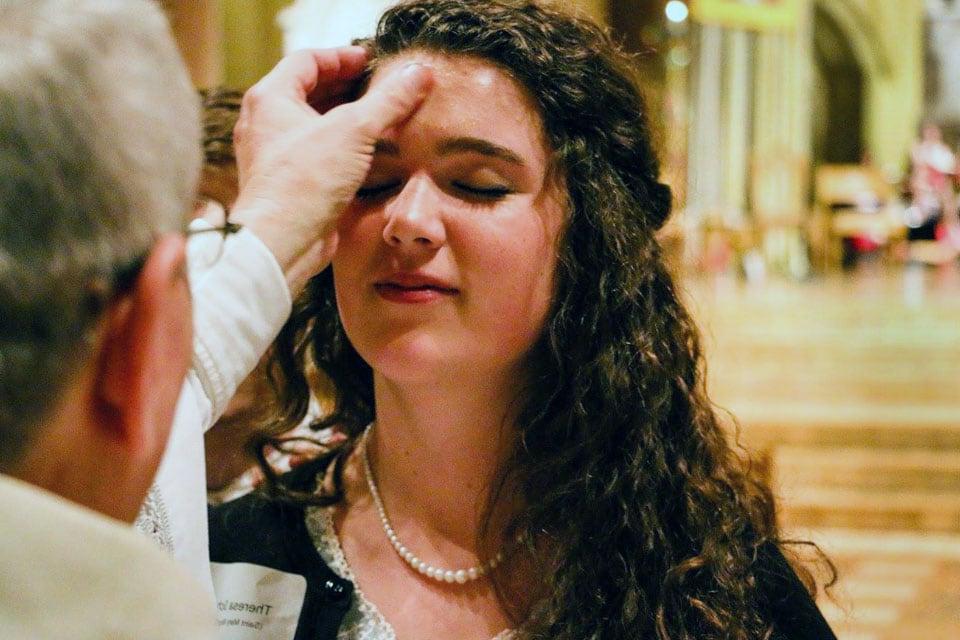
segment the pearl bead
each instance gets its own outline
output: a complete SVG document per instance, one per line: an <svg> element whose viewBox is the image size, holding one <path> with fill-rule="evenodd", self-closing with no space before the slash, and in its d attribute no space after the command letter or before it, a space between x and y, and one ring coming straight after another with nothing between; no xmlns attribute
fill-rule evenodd
<svg viewBox="0 0 960 640"><path fill-rule="evenodd" d="M370 464L366 446L370 431L373 425L367 427L360 441L360 452L370 494L380 519L384 531L390 543L401 558L412 568L431 579L441 582L463 584L483 576L503 562L505 557L502 550L493 558L484 565L457 570L445 570L434 567L421 560L410 551L399 539L390 522L375 482ZM520 544L524 537L520 533L515 543Z"/></svg>

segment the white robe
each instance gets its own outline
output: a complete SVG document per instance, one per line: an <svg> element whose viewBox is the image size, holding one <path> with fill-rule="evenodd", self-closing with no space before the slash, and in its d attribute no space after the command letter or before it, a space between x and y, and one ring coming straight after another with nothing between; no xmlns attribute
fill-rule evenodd
<svg viewBox="0 0 960 640"><path fill-rule="evenodd" d="M178 404L169 443L156 478L137 521L137 527L170 551L202 585L213 603L213 588L210 574L206 500L206 480L203 434L218 419L240 383L253 369L291 312L291 296L283 273L270 250L251 232L245 229L227 239L219 258L204 270L198 265L207 264L213 242L213 235L202 234L192 239L189 251L194 314L194 356Z"/></svg>

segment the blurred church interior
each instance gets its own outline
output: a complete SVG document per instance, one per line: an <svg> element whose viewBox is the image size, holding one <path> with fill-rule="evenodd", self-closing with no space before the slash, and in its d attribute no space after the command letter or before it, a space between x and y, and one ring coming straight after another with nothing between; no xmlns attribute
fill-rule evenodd
<svg viewBox="0 0 960 640"><path fill-rule="evenodd" d="M842 640L889 640L960 637L960 295L957 151L960 135L960 0L571 0L563 3L603 21L626 47L637 53L668 183L676 196L675 213L662 238L706 336L711 397L732 416L731 431L757 456L783 502L780 517L790 535L816 540L837 564L841 581L819 602ZM386 0L163 0L197 86L246 88L267 71L287 49L345 44L370 32Z"/></svg>

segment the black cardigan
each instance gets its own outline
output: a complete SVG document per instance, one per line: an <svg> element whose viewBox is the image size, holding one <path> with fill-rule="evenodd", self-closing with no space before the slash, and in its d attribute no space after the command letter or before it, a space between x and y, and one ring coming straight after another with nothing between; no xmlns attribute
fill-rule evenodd
<svg viewBox="0 0 960 640"><path fill-rule="evenodd" d="M354 584L337 576L320 558L306 527L304 508L270 499L258 494L250 494L232 502L211 508L209 526L211 561L215 563L247 563L277 570L282 573L303 576L306 580L306 592L293 640L335 640L343 618L351 603ZM775 627L774 640L837 640L807 591L776 546L769 545L762 550L758 574ZM315 465L305 465L306 469L299 469L287 476L288 484L305 488L312 484L317 472Z"/></svg>

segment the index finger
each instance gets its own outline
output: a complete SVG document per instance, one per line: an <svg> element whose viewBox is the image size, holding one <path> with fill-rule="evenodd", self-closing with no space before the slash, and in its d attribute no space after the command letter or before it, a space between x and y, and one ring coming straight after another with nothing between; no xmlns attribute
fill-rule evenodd
<svg viewBox="0 0 960 640"><path fill-rule="evenodd" d="M316 93L324 91L326 87L348 81L359 77L365 69L368 55L364 47L354 46L329 49L307 49L294 52L285 57L265 76L253 88L259 95L285 97L303 102L316 98Z"/></svg>

